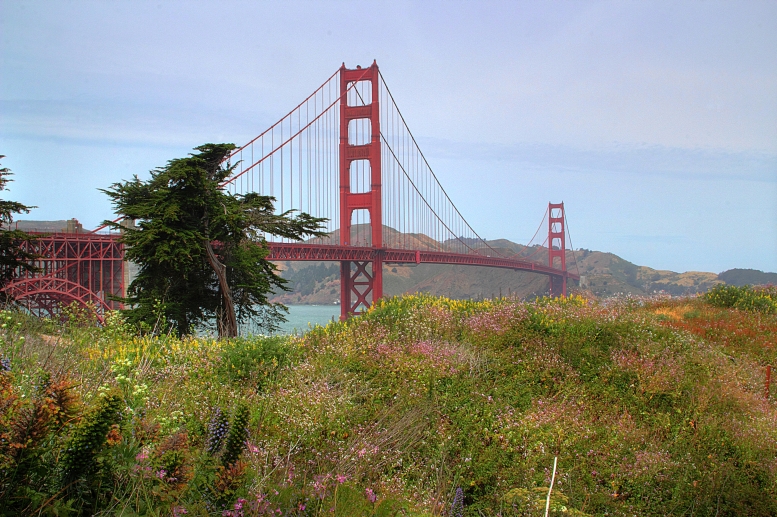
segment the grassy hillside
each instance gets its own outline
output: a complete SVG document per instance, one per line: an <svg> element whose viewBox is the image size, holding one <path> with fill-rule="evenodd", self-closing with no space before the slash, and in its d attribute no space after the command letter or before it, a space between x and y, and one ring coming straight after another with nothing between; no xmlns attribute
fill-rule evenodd
<svg viewBox="0 0 777 517"><path fill-rule="evenodd" d="M14 313L2 312L0 399L0 515L354 515L536 516L543 513L555 457L558 461L550 515L777 515L777 404L764 394L764 366L777 363L777 290L717 289L705 298L622 298L604 303L575 298L529 303L507 300L472 302L422 296L383 300L362 317L316 329L299 338L251 338L220 342L207 339L135 336L114 316L102 330L77 317L65 325L34 321Z"/></svg>
<svg viewBox="0 0 777 517"><path fill-rule="evenodd" d="M610 296L621 294L645 295L659 292L674 295L685 295L703 293L722 282L715 273L691 272L679 273L663 270L656 270L648 267L635 265L613 254L584 250L577 253L578 269L584 277L583 287L589 290L598 296Z"/></svg>

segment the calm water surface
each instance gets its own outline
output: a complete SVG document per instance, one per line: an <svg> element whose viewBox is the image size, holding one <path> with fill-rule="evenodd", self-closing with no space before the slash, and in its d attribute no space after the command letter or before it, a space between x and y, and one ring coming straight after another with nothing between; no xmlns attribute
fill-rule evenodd
<svg viewBox="0 0 777 517"><path fill-rule="evenodd" d="M340 312L340 305L288 305L289 312L286 317L288 321L282 324L279 333L284 334L299 333L303 333L317 324L324 326L334 318L335 321L339 320Z"/></svg>

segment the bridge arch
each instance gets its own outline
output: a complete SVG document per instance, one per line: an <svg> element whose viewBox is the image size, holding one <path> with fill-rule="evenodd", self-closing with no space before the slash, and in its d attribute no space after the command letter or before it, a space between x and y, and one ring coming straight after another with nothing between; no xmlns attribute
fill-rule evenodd
<svg viewBox="0 0 777 517"><path fill-rule="evenodd" d="M63 278L51 277L39 277L37 278L26 278L14 281L7 285L3 290L7 296L26 308L33 314L41 316L44 312L50 317L57 317L60 313L60 307L76 302L84 308L93 307L96 319L102 324L107 310L112 310L102 297L82 285Z"/></svg>

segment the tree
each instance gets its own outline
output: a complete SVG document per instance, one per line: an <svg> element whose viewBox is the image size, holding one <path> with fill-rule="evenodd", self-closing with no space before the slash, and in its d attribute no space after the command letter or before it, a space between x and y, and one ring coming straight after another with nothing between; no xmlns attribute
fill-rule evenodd
<svg viewBox="0 0 777 517"><path fill-rule="evenodd" d="M24 243L35 240L35 237L16 229L11 229L14 214L29 213L34 206L27 206L19 202L0 199L0 288L4 287L22 272L35 272L39 270L34 263L37 255L28 251ZM0 192L7 190L7 184L13 180L9 179L12 174L8 168L0 168ZM6 156L0 155L0 160Z"/></svg>
<svg viewBox="0 0 777 517"><path fill-rule="evenodd" d="M191 333L196 326L215 320L220 338L237 336L239 323L251 320L270 330L274 329L286 307L269 303L268 296L277 289L285 289L285 280L278 275L275 265L267 260L269 249L264 238L265 234L300 240L306 236L320 235L322 220L303 213L295 214L291 211L275 215L274 198L253 193L232 195L219 186L232 172L235 166L224 165L224 160L235 147L231 144L205 144L195 148L198 153L169 161L167 165L152 171L149 181L142 181L136 176L130 181L115 184L103 191L111 198L116 212L128 219L138 221L137 227L108 222L112 226L123 231L122 240L126 247L126 259L138 265L139 270L122 301L131 307L126 311L130 323L155 325L161 314L179 335Z"/></svg>

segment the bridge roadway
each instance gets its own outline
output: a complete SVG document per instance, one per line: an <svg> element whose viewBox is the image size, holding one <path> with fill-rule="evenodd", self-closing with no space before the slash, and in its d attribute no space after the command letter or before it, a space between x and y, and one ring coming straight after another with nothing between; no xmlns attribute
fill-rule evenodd
<svg viewBox="0 0 777 517"><path fill-rule="evenodd" d="M560 277L579 281L579 275L566 271L523 260L475 254L461 254L437 251L427 251L329 245L268 242L270 253L268 260L277 261L373 261L381 254L383 263L395 263L418 264L425 263L481 266L526 271L552 276Z"/></svg>
<svg viewBox="0 0 777 517"><path fill-rule="evenodd" d="M75 301L82 305L92 302L96 309L97 320L101 321L106 310L119 308L118 302L109 299L107 295L122 296L128 278L124 269L123 250L116 234L74 233L58 233L40 234L37 240L23 242L24 250L39 256L37 264L42 270L35 274L15 279L3 288L8 295L23 302L32 313L53 316L59 314L60 307ZM523 260L490 256L483 254L462 254L446 252L299 243L268 242L270 253L267 259L275 261L322 261L381 262L385 264L446 264L494 267L543 274L552 279L568 279L579 280L579 276L570 272Z"/></svg>

